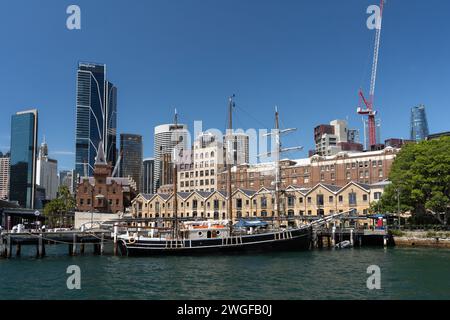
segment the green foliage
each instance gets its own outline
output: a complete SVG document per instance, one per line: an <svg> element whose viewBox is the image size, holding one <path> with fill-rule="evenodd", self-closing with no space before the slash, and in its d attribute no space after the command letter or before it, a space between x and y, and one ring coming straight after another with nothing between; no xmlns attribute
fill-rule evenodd
<svg viewBox="0 0 450 320"><path fill-rule="evenodd" d="M375 201L371 203L370 204L369 211L371 214L375 214L380 212L384 209L381 204L381 201Z"/></svg>
<svg viewBox="0 0 450 320"><path fill-rule="evenodd" d="M450 207L450 137L443 137L436 140L425 141L415 144L408 144L404 146L397 156L392 166L389 178L393 184L387 186L378 206L385 212L397 212L398 200L398 195L400 198L400 211L410 211L414 214L413 219L415 223L429 223L431 219L426 218L428 209L440 213L448 212Z"/></svg>
<svg viewBox="0 0 450 320"><path fill-rule="evenodd" d="M60 186L58 192L58 196L54 199L46 204L44 208L44 214L46 217L48 222L47 222L50 226L54 226L63 224L64 219L68 212L74 209L76 204L74 197L70 193L69 189L65 186Z"/></svg>
<svg viewBox="0 0 450 320"><path fill-rule="evenodd" d="M393 236L397 236L400 237L405 235L406 234L402 231L398 230L390 230L390 232Z"/></svg>
<svg viewBox="0 0 450 320"><path fill-rule="evenodd" d="M429 231L426 233L426 237L429 238L435 238L437 235L437 233L433 231Z"/></svg>
<svg viewBox="0 0 450 320"><path fill-rule="evenodd" d="M450 233L448 232L442 232L428 231L425 237L428 238L435 238L446 239L450 238Z"/></svg>

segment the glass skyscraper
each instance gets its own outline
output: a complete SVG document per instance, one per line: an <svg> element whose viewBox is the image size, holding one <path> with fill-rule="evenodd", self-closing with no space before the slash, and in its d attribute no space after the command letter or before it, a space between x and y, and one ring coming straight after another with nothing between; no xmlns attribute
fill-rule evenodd
<svg viewBox="0 0 450 320"><path fill-rule="evenodd" d="M421 141L425 139L429 134L428 124L424 105L420 105L412 108L411 111L410 135L410 139L414 141Z"/></svg>
<svg viewBox="0 0 450 320"><path fill-rule="evenodd" d="M142 174L143 152L142 137L141 135L131 134L123 133L125 134L120 134L120 152L121 156L120 165L120 177L132 177L136 185L137 192L141 192Z"/></svg>
<svg viewBox="0 0 450 320"><path fill-rule="evenodd" d="M155 193L154 188L154 165L155 161L154 158L147 158L143 160L143 171L142 188L141 192L144 193L150 194L154 194Z"/></svg>
<svg viewBox="0 0 450 320"><path fill-rule="evenodd" d="M111 82L107 82L106 86L107 90L107 105L106 120L105 122L106 126L105 128L106 136L104 140L105 144L107 161L111 162L114 165L117 159L117 96L117 89Z"/></svg>
<svg viewBox="0 0 450 320"><path fill-rule="evenodd" d="M83 177L84 173L84 164L87 164L88 175L91 176L93 172L96 154L101 139L104 143L105 153L107 157L107 161L114 165L117 157L116 139L117 117L117 90L115 86L106 80L106 65L102 64L88 63L79 63L77 73L76 125L76 144L75 167L76 173Z"/></svg>
<svg viewBox="0 0 450 320"><path fill-rule="evenodd" d="M26 208L34 208L35 204L36 180L36 166L37 144L38 116L37 110L29 110L27 111L19 112L12 116L11 125L11 140L10 163L10 192L9 199L12 201L18 201L19 205Z"/></svg>

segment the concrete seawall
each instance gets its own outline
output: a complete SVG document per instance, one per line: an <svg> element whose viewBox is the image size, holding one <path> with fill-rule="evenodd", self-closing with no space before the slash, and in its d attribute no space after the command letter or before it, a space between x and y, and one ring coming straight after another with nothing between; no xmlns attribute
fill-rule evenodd
<svg viewBox="0 0 450 320"><path fill-rule="evenodd" d="M400 236L394 236L394 241L396 246L403 247L424 247L445 248L449 248L450 250L450 239L448 238L423 238L403 236L399 237Z"/></svg>

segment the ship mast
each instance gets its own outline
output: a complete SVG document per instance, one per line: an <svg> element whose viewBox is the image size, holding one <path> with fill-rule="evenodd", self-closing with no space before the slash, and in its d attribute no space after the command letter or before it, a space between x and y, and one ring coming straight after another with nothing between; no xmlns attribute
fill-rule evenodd
<svg viewBox="0 0 450 320"><path fill-rule="evenodd" d="M176 141L176 145L174 146L173 153L173 160L172 158L173 166L173 198L174 196L173 205L174 224L173 229L173 237L178 239L178 224L177 203L177 171L178 159L177 152L178 152L177 148L179 140L179 137L177 133L175 137ZM177 111L175 108L174 120L175 128L175 132L179 131L178 130L178 116Z"/></svg>
<svg viewBox="0 0 450 320"><path fill-rule="evenodd" d="M280 218L280 198L281 176L280 158L281 146L280 136L279 123L279 119L278 108L279 107L275 106L275 128L274 132L275 140L275 192L275 210L276 216L279 221Z"/></svg>
<svg viewBox="0 0 450 320"><path fill-rule="evenodd" d="M296 147L282 148L281 135L292 132L298 130L295 128L291 128L280 130L279 121L279 117L278 108L279 107L275 106L275 129L271 130L273 131L264 135L265 136L273 136L275 145L272 149L273 151L263 154L257 156L260 157L274 156L275 172L275 196L274 209L276 216L275 218L280 224L281 212L280 208L281 206L280 194L282 190L281 170L280 159L281 154L291 151L298 151L304 148L299 146Z"/></svg>
<svg viewBox="0 0 450 320"><path fill-rule="evenodd" d="M232 123L232 110L235 105L233 99L235 96L234 94L229 98L228 111L228 126L226 135L227 135L226 155L227 177L227 209L228 217L230 221L230 235L231 235L233 223L232 203L232 199L231 195L232 191L231 184L231 175L233 142Z"/></svg>

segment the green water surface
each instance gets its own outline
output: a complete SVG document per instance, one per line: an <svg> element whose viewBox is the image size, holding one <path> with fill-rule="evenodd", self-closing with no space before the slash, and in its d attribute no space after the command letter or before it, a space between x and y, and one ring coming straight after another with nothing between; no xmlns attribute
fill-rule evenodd
<svg viewBox="0 0 450 320"><path fill-rule="evenodd" d="M69 257L65 246L47 246L47 257L40 259L33 258L34 248L24 248L21 258L0 259L0 299L450 299L450 249L412 248L359 248L339 250L328 249L298 252L282 252L261 254L172 257L146 257L140 258L105 256L96 256L89 252L82 256ZM67 288L66 281L69 276L66 272L69 265L78 265L81 271L81 290L71 290ZM381 290L369 290L366 285L369 265L378 265L381 270Z"/></svg>

